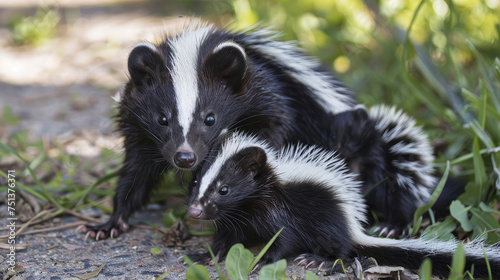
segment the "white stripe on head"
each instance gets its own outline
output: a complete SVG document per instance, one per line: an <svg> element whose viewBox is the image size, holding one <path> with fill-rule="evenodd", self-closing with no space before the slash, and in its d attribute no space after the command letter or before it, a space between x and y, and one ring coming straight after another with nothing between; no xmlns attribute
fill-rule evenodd
<svg viewBox="0 0 500 280"><path fill-rule="evenodd" d="M172 49L172 79L176 98L178 113L178 120L183 132L183 136L186 138L190 126L193 119L193 115L196 107L198 96L198 87L197 60L200 47L206 37L213 28L209 26L195 30L187 30L169 42Z"/></svg>
<svg viewBox="0 0 500 280"><path fill-rule="evenodd" d="M220 149L214 161L207 171L203 176L200 181L200 186L198 195L198 199L201 199L204 195L209 186L215 179L220 172L222 167L226 161L237 153L242 150L249 147L259 147L266 151L266 155L270 161L274 158L274 153L267 144L263 141L259 140L254 136L252 136L237 132L234 132L224 143Z"/></svg>

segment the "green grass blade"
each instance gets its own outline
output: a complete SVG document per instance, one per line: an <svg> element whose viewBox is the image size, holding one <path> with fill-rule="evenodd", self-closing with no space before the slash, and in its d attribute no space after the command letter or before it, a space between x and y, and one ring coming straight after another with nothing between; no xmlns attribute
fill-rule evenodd
<svg viewBox="0 0 500 280"><path fill-rule="evenodd" d="M332 266L332 270L336 267L337 263L340 263L342 270L345 275L349 275L347 273L344 265L342 259L339 259L335 260L335 261Z"/></svg>
<svg viewBox="0 0 500 280"><path fill-rule="evenodd" d="M100 178L91 186L83 191L82 195L80 199L76 204L76 206L81 205L86 198L87 198L88 194L92 191L98 186L105 182L106 182L112 179L113 178L118 176L119 171L115 171L105 175Z"/></svg>
<svg viewBox="0 0 500 280"><path fill-rule="evenodd" d="M419 276L421 280L428 280L432 279L432 267L431 262L427 257L422 263L419 270Z"/></svg>
<svg viewBox="0 0 500 280"><path fill-rule="evenodd" d="M485 128L486 120L486 115L487 111L486 108L488 97L487 91L484 90L484 84L480 79L479 83L479 87L481 92L480 99L480 104L481 108L478 113L478 120L481 128L483 129Z"/></svg>
<svg viewBox="0 0 500 280"><path fill-rule="evenodd" d="M214 266L218 275L220 280L225 280L229 278L223 275L217 260L211 248L207 242L206 245L209 252L214 263Z"/></svg>
<svg viewBox="0 0 500 280"><path fill-rule="evenodd" d="M25 191L38 198L45 202L49 201L47 199L47 198L38 192L29 187L25 186L25 185L18 181L16 181L16 185ZM0 175L5 176L3 177L8 178L8 174L7 174L0 170Z"/></svg>
<svg viewBox="0 0 500 280"><path fill-rule="evenodd" d="M259 253L250 266L251 271L260 260L267 251L272 244L276 239L282 231L285 228L281 228L271 239L264 247Z"/></svg>
<svg viewBox="0 0 500 280"><path fill-rule="evenodd" d="M450 163L451 162L447 161L446 168L442 177L437 186L433 192L429 200L426 204L421 206L415 211L413 221L413 228L411 234L412 235L416 235L418 231L420 228L420 224L422 215L426 212L434 205L442 191L447 180L449 174L450 168Z"/></svg>
<svg viewBox="0 0 500 280"><path fill-rule="evenodd" d="M493 279L491 269L490 263L485 250L483 246L483 251L484 257L488 272L488 277L489 275L488 279L492 280Z"/></svg>
<svg viewBox="0 0 500 280"><path fill-rule="evenodd" d="M425 0L421 0L414 13L413 14L411 21L409 25L406 30L403 43L403 57L402 61L403 65L403 69L405 68L405 64L407 60L408 50L409 46L413 51L413 44L411 43L410 36L411 30L417 18L419 12L425 2Z"/></svg>
<svg viewBox="0 0 500 280"><path fill-rule="evenodd" d="M473 93L466 89L462 88L462 96L463 96L465 100L469 102L468 106L473 108L476 111L480 111L481 103L480 99ZM492 117L496 119L500 119L500 111L497 111L495 107L491 104L487 102L486 107L486 115L490 117Z"/></svg>
<svg viewBox="0 0 500 280"><path fill-rule="evenodd" d="M46 154L45 151L41 151L39 155L31 162L29 167L33 170L37 168L46 158ZM22 173L21 176L28 176L29 172L30 171L26 168Z"/></svg>
<svg viewBox="0 0 500 280"><path fill-rule="evenodd" d="M465 162L473 158L473 153L470 153L463 155L451 161L451 165L457 165ZM479 150L479 153L482 155L499 152L499 147L492 149L483 149Z"/></svg>
<svg viewBox="0 0 500 280"><path fill-rule="evenodd" d="M484 58L481 54L470 41L467 41L469 47L477 61L479 66L479 69L485 81L485 85L487 89L490 93L490 96L494 106L499 113L500 111L500 91L495 81L494 74L490 69L491 67L486 62Z"/></svg>
<svg viewBox="0 0 500 280"><path fill-rule="evenodd" d="M480 153L479 152L479 142L478 137L475 137L473 143L473 155L475 186L475 196L474 201L475 201L474 205L478 206L481 201L482 201L483 197L483 191L487 184L487 179L485 167L484 162Z"/></svg>
<svg viewBox="0 0 500 280"><path fill-rule="evenodd" d="M473 238L481 238L486 240L493 244L500 242L500 232L498 232L500 225L499 223L491 213L487 212L483 212L476 208L471 208L470 213L472 214L471 218L471 222L474 226L474 231Z"/></svg>
<svg viewBox="0 0 500 280"><path fill-rule="evenodd" d="M37 186L41 188L43 192L43 194L46 198L49 201L59 208L64 208L46 189L44 184L40 181L34 172L30 167L30 164L16 151L10 147L1 142L0 143L0 149L2 149L13 154L22 161L22 162L25 166L29 172L29 173L35 182Z"/></svg>
<svg viewBox="0 0 500 280"><path fill-rule="evenodd" d="M408 55L407 55L409 47L415 53L417 54L416 64L421 73L424 75L427 81L443 98L447 98L452 106L454 112L464 119L467 123L474 118L468 110L463 111L465 103L461 95L461 89L454 84L448 81L445 77L434 64L432 60L425 50L419 46L412 43L410 37L411 30L415 22L420 10L425 2L425 0L421 0L414 13L411 22L405 32L396 27L396 35L403 40L403 57L402 61L404 70ZM425 94L425 91L417 90L416 93L419 93L419 96L424 103L436 113L440 113L440 111L436 110L442 102L431 94ZM410 80L414 80L407 71L405 71L406 75ZM435 100L439 101L436 104ZM426 97L423 99L420 97Z"/></svg>
<svg viewBox="0 0 500 280"><path fill-rule="evenodd" d="M454 254L453 255L452 260L451 271L448 279L451 280L461 280L464 278L463 273L464 275L465 263L465 251L462 244L460 243L457 248Z"/></svg>
<svg viewBox="0 0 500 280"><path fill-rule="evenodd" d="M449 217L442 222L439 222L430 226L426 227L422 234L422 238L426 240L430 240L437 239L445 241L452 239L456 238L455 237L452 232L456 229L457 226L455 220L451 217Z"/></svg>

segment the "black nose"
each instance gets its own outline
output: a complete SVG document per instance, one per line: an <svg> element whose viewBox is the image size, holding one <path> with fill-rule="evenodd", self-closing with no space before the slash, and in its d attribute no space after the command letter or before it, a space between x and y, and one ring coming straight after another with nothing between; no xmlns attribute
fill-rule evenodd
<svg viewBox="0 0 500 280"><path fill-rule="evenodd" d="M186 169L191 168L195 165L196 161L196 156L194 153L190 152L177 152L174 157L174 163L180 168L184 168Z"/></svg>

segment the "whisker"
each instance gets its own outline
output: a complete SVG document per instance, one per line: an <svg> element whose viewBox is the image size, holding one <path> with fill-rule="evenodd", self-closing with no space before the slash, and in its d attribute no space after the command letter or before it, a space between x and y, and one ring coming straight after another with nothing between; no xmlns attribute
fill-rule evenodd
<svg viewBox="0 0 500 280"><path fill-rule="evenodd" d="M137 118L141 123L143 126L142 128L159 142L162 142L153 132L149 130L147 122L139 115L135 112L134 111L131 107L126 104L122 102L120 104L127 108L129 111L130 112L137 117Z"/></svg>

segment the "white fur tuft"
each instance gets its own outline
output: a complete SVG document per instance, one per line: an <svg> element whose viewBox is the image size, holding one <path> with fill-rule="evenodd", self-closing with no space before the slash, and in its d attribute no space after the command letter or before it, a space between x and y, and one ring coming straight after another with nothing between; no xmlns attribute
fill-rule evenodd
<svg viewBox="0 0 500 280"><path fill-rule="evenodd" d="M290 76L305 84L315 96L318 102L327 112L338 113L351 109L352 103L351 95L345 87L341 86L332 85L332 78L330 74L322 74L313 70L321 67L321 64L314 58L303 55L296 55L304 52L292 42L283 42L271 40L278 36L269 29L260 29L253 32L249 37L249 43L248 48L252 48L266 57L284 66ZM263 44L263 38L268 39Z"/></svg>
<svg viewBox="0 0 500 280"><path fill-rule="evenodd" d="M275 154L268 144L254 136L249 135L237 132L234 132L224 143L220 149L218 154L215 160L201 179L199 192L198 199L201 199L208 188L209 185L213 182L215 178L219 173L221 168L226 161L240 151L246 148L251 147L259 147L263 149L266 153L268 160L274 158Z"/></svg>
<svg viewBox="0 0 500 280"><path fill-rule="evenodd" d="M427 239L423 236L418 239L404 239L398 240L387 238L378 238L363 234L359 236L355 236L354 242L361 247L368 246L399 248L409 251L415 251L425 253L429 256L439 253L442 254L453 255L457 249L458 245L462 243L465 251L466 256L478 259L484 259L485 252L490 262L492 261L499 262L500 260L500 249L497 245L485 246L484 242L480 239L467 243L460 242L454 239L447 241L443 241L436 239Z"/></svg>
<svg viewBox="0 0 500 280"><path fill-rule="evenodd" d="M140 42L133 46L132 50L139 47L146 47L150 49L155 52L159 52L158 51L155 45L149 42Z"/></svg>
<svg viewBox="0 0 500 280"><path fill-rule="evenodd" d="M329 188L332 194L341 201L340 206L343 211L346 218L350 233L353 235L361 234L364 230L362 225L365 221L366 213L366 209L359 205L364 205L360 190L360 183L357 179L357 175L349 172L342 159L337 156L334 152L328 151L312 146L297 145L281 149L276 160L270 162L280 179L284 182L312 182L319 183Z"/></svg>
<svg viewBox="0 0 500 280"><path fill-rule="evenodd" d="M225 41L227 42L223 42L218 45L213 49L213 53L216 53L225 48L234 48L239 50L237 51L240 51L245 59L246 61L247 57L244 48L238 44L232 41Z"/></svg>
<svg viewBox="0 0 500 280"><path fill-rule="evenodd" d="M382 140L386 143L397 141L400 139L404 139L408 140L397 142L391 146L390 151L393 158L392 164L398 168L412 174L418 175L421 179L422 185L414 187L412 179L399 174L396 179L398 183L407 185L409 190L414 198L421 204L426 203L430 197L431 193L438 180L432 175L434 171L432 167L434 159L432 148L427 137L421 127L416 126L416 121L397 108L383 105L371 107L368 112L371 119L375 120L376 124L376 129L382 133ZM419 160L399 160L398 154L415 154L419 156Z"/></svg>

